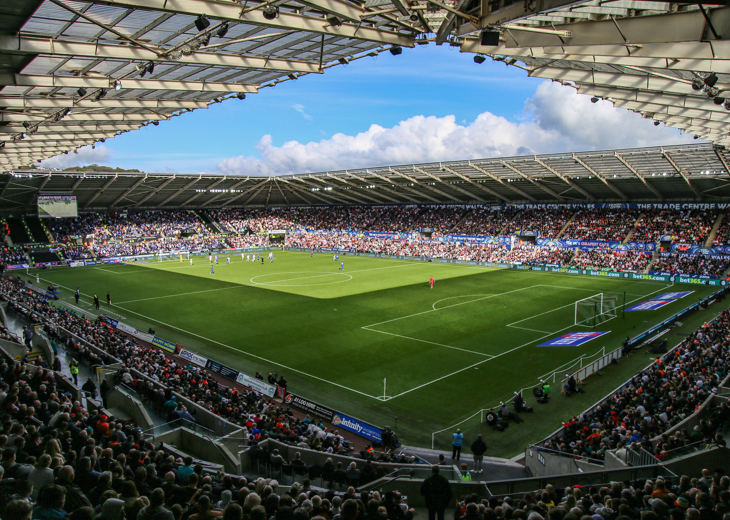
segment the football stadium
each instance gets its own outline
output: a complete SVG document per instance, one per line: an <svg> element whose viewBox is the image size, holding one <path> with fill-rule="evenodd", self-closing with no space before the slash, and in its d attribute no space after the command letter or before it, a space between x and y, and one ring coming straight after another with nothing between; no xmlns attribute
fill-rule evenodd
<svg viewBox="0 0 730 520"><path fill-rule="evenodd" d="M728 27L726 2L412 0L7 0L0 5L0 518L4 520L428 520L684 520L730 520L730 302L730 153L730 79L723 37ZM329 110L313 117L314 92Z"/></svg>

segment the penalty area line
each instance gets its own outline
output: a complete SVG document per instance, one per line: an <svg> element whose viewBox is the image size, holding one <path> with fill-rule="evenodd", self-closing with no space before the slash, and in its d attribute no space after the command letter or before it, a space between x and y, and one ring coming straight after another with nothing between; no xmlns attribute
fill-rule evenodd
<svg viewBox="0 0 730 520"><path fill-rule="evenodd" d="M396 334L378 330L372 329L365 327L361 327L362 329L370 331L387 335L420 342L438 346L461 351L482 356L489 357L493 357L491 355L479 352L457 347L438 343L420 339Z"/></svg>
<svg viewBox="0 0 730 520"><path fill-rule="evenodd" d="M574 327L576 325L570 325L559 330L552 332L523 344L501 353L493 356L489 359L486 359L433 380L400 393L383 400L388 401L407 394L453 376L470 369L499 358L503 356L552 336ZM627 302L627 304L636 302L650 295L666 290L667 286L672 288L673 284L669 284L663 286L659 289L641 297Z"/></svg>

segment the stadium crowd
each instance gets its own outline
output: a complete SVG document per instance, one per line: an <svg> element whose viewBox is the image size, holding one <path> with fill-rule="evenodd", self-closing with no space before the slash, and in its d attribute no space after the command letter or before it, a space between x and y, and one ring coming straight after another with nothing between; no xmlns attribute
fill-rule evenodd
<svg viewBox="0 0 730 520"><path fill-rule="evenodd" d="M722 255L711 256L667 253L663 253L655 261L651 268L652 271L669 273L672 275L683 275L690 274L721 277L730 267L730 256Z"/></svg>
<svg viewBox="0 0 730 520"><path fill-rule="evenodd" d="M574 213L572 209L530 209L521 211L507 226L504 233L509 236L522 234L523 235L535 235L545 238L556 238Z"/></svg>
<svg viewBox="0 0 730 520"><path fill-rule="evenodd" d="M499 236L502 231L519 212L518 210L512 208L508 208L500 210L489 208L478 208L467 214L454 230L451 232L455 234L479 236Z"/></svg>
<svg viewBox="0 0 730 520"><path fill-rule="evenodd" d="M603 460L606 450L613 450L623 461L627 458L626 450L641 447L661 460L667 459L667 452L699 442L709 444L725 442L716 433L730 418L730 406L726 400L712 409L710 418L690 429L674 427L697 410L714 393L728 374L730 338L730 313L726 310L713 320L692 333L683 341L677 350L663 360L658 357L651 366L632 378L621 388L589 411L564 423L562 431L545 443L544 447L577 456Z"/></svg>
<svg viewBox="0 0 730 520"><path fill-rule="evenodd" d="M19 249L6 249L1 251L0 252L0 264L5 265L12 265L23 264L28 263L28 258L26 254L23 250Z"/></svg>
<svg viewBox="0 0 730 520"><path fill-rule="evenodd" d="M640 272L647 268L653 254L644 252L624 250L603 250L597 249L588 251L584 250L576 250L575 256L571 262L572 265L585 268L589 267L606 270L621 271Z"/></svg>
<svg viewBox="0 0 730 520"><path fill-rule="evenodd" d="M656 242L662 236L671 236L679 243L703 245L708 237L717 217L717 212L712 210L663 210L655 209L644 211L644 215L637 224L633 240L640 242Z"/></svg>
<svg viewBox="0 0 730 520"><path fill-rule="evenodd" d="M561 238L568 239L606 241L621 241L629 234L642 211L625 209L618 210L608 209L592 209L590 210L579 210Z"/></svg>
<svg viewBox="0 0 730 520"><path fill-rule="evenodd" d="M192 211L152 211L101 213L86 213L72 219L55 219L49 227L54 236L59 239L70 237L85 237L93 234L98 241L144 237L158 237L175 236L183 232L192 232L205 235L209 232Z"/></svg>

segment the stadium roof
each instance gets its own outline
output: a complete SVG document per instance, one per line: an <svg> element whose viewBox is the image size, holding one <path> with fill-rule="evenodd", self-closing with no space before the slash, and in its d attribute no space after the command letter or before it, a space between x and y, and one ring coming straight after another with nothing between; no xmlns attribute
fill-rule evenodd
<svg viewBox="0 0 730 520"><path fill-rule="evenodd" d="M0 4L0 170L10 170L218 102L255 93L262 89L394 48L432 41L460 46L462 51L483 54L527 70L531 76L548 78L577 87L578 91L642 113L650 118L720 144L729 144L730 100L723 106L724 88L730 88L730 44L722 38L730 7L709 8L707 4L620 0L534 0L250 0L3 0ZM724 4L728 0L710 0L710 4Z"/></svg>
<svg viewBox="0 0 730 520"><path fill-rule="evenodd" d="M460 204L639 202L669 202L673 201L718 202L730 201L730 173L728 151L708 143L694 146L682 146L585 152L402 165L353 170L269 177L127 173L89 173L45 170L19 171L0 177L0 208L9 213L34 212L37 195L41 193L69 193L77 196L80 211L111 211L125 209L166 209L332 205Z"/></svg>

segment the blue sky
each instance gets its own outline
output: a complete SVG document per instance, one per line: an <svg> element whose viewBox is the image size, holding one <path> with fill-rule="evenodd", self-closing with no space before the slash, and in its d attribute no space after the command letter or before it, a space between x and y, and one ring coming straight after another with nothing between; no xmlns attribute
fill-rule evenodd
<svg viewBox="0 0 730 520"><path fill-rule="evenodd" d="M585 96L577 96L571 88L528 77L525 71L497 62L473 63L473 54L461 54L456 47L428 45L406 50L398 57L385 53L329 69L322 75L311 75L264 90L243 100L234 99L107 140L104 145L44 162L48 167L96 163L153 172L166 171L186 173L204 171L219 171L236 174L275 174L382 165L386 164L597 148L608 148L685 141L677 132L640 121L638 134L616 135L637 116L602 103L592 106ZM600 132L570 129L574 122L587 120L602 128Z"/></svg>

